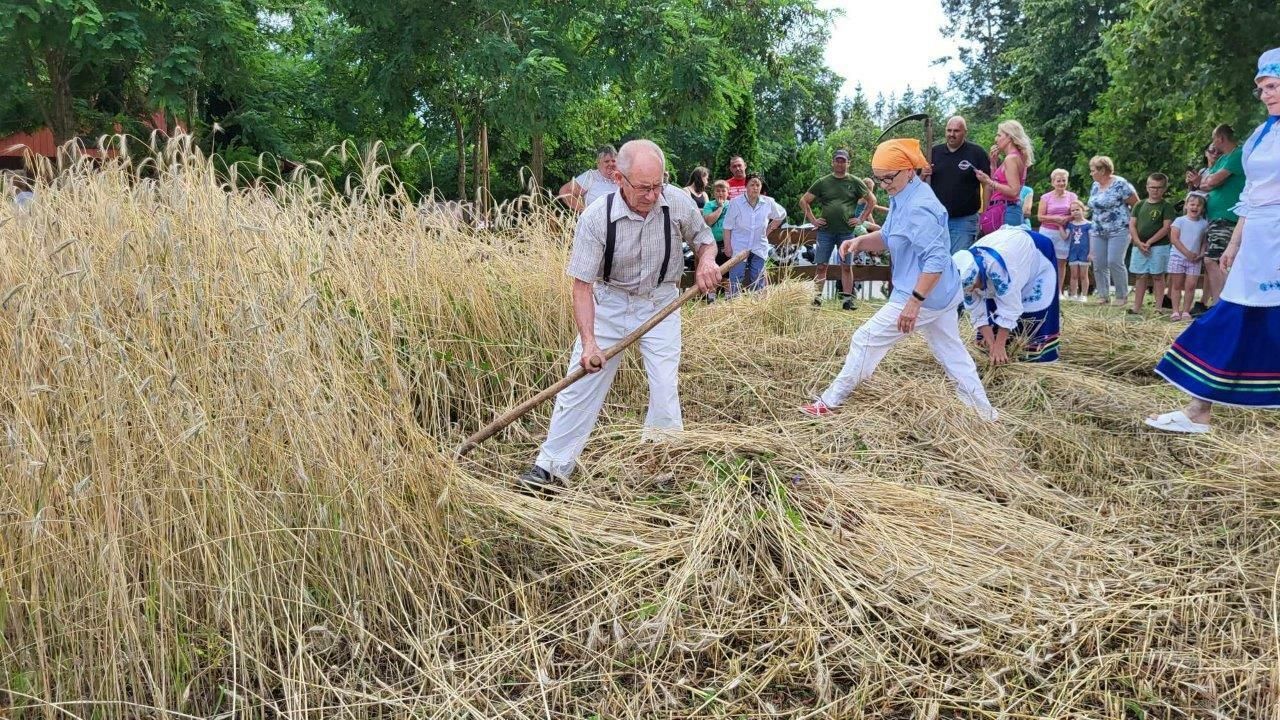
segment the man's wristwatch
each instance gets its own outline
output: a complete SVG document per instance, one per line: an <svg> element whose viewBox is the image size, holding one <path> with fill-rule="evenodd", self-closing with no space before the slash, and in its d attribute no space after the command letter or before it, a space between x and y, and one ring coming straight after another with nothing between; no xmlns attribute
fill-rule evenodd
<svg viewBox="0 0 1280 720"><path fill-rule="evenodd" d="M926 297L917 291L913 289L911 292L912 297L921 302L924 302L926 299Z"/></svg>

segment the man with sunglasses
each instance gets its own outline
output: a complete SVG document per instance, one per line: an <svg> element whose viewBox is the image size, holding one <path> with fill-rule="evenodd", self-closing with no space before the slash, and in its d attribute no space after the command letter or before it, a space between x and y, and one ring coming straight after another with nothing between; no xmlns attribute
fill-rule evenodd
<svg viewBox="0 0 1280 720"><path fill-rule="evenodd" d="M975 410L984 420L995 420L999 416L990 403L972 358L959 333L957 308L962 299L961 280L951 255L946 211L929 186L916 176L916 171L928 166L917 140L897 139L880 143L871 159L872 178L890 197L890 209L882 229L843 241L840 251L843 256L862 249L877 252L888 249L892 258L893 291L888 302L854 333L841 371L819 398L799 409L802 413L815 417L829 417L848 397L860 382L870 376L892 347L917 330L954 384L961 401Z"/></svg>
<svg viewBox="0 0 1280 720"><path fill-rule="evenodd" d="M557 395L547 438L533 466L519 475L516 485L522 492L548 493L570 476L591 432L622 359L621 353L605 363L601 349L618 342L675 299L683 268L682 240L696 250L696 284L704 294L715 291L722 277L715 261L716 245L710 230L688 192L665 183L665 155L655 143L636 139L620 148L613 176L620 189L587 207L578 221L567 271L572 280L573 317L579 333L568 368L580 365L589 374ZM677 311L659 323L638 341L649 382L649 402L644 438L657 441L684 428L676 383L681 351L681 316Z"/></svg>

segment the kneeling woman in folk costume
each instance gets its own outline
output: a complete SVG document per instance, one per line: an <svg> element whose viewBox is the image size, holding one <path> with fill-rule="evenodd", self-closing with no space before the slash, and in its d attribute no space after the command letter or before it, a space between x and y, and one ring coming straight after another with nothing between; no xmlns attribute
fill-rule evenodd
<svg viewBox="0 0 1280 720"><path fill-rule="evenodd" d="M1269 117L1241 146L1246 183L1235 211L1240 219L1219 264L1228 273L1219 301L1181 334L1156 367L1157 373L1193 398L1183 409L1147 418L1145 423L1160 430L1185 433L1208 433L1211 410L1215 403L1249 407L1280 408L1280 47L1266 52L1259 59L1255 93L1266 106Z"/></svg>
<svg viewBox="0 0 1280 720"><path fill-rule="evenodd" d="M843 368L818 400L801 408L806 415L827 417L840 405L863 379L868 378L893 345L917 329L949 377L956 383L960 400L975 409L983 419L996 420L997 414L989 402L973 361L960 335L956 308L961 300L958 273L949 255L950 241L945 210L929 185L918 178L915 171L928 166L916 140L896 139L879 144L872 159L872 177L891 197L888 217L880 230L844 241L839 250L841 258L858 251L882 252L887 248L892 256L893 292L888 302L854 333Z"/></svg>
<svg viewBox="0 0 1280 720"><path fill-rule="evenodd" d="M978 333L978 342L986 348L993 365L1008 363L1007 343L1011 334L1027 338L1021 360L1028 362L1052 362L1058 360L1059 326L1058 272L1054 245L1048 237L1017 226L1005 226L979 240L969 249L956 252L952 257L960 274L965 306Z"/></svg>

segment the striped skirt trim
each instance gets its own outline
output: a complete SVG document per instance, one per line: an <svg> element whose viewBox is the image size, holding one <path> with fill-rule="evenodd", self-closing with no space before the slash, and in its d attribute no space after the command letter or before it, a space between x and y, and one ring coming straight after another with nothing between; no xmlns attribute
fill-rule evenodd
<svg viewBox="0 0 1280 720"><path fill-rule="evenodd" d="M1157 374L1190 395L1211 402L1245 407L1266 408L1280 407L1280 308L1253 308L1222 301L1185 330L1168 350L1155 369Z"/></svg>

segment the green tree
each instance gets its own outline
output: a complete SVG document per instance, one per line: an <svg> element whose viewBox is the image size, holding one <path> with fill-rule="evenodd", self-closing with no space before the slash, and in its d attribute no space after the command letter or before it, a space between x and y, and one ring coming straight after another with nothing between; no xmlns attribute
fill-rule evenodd
<svg viewBox="0 0 1280 720"><path fill-rule="evenodd" d="M1129 9L1130 0L1022 0L1024 17L1009 54L1011 74L1000 82L1000 88L1012 99L1007 114L1018 119L1041 139L1036 149L1035 177L1044 177L1055 167L1067 168L1077 180L1088 176L1080 141L1098 97L1105 91L1110 79L1102 49L1102 36Z"/></svg>
<svg viewBox="0 0 1280 720"><path fill-rule="evenodd" d="M760 170L761 156L754 97L748 93L736 107L734 119L731 125L724 131L716 156L716 168L727 168L730 158L735 155L742 156L749 170Z"/></svg>
<svg viewBox="0 0 1280 720"><path fill-rule="evenodd" d="M1010 52L1021 32L1022 14L1020 10L1020 0L942 0L942 9L950 21L940 29L944 36L964 41L957 54L963 69L951 75L951 87L974 110L969 114L983 118L992 118L1002 113L1007 99L1000 91L1000 84L1012 74Z"/></svg>
<svg viewBox="0 0 1280 720"><path fill-rule="evenodd" d="M86 0L0 0L0 46L5 47L11 60L8 70L21 79L30 96L39 121L48 126L59 144L76 136L86 125L87 118L115 115L137 105L132 80L146 50L147 36L142 9L137 2L118 2ZM5 124L34 125L37 118L5 113ZM13 106L6 97L6 108Z"/></svg>
<svg viewBox="0 0 1280 720"><path fill-rule="evenodd" d="M1257 55L1275 45L1280 33L1280 17L1273 4L1249 0L1171 0L1157 4L1135 3L1131 13L1105 33L1103 51L1111 82L1100 98L1082 138L1083 154L1104 153L1112 156L1120 170L1135 178L1153 170L1178 175L1186 163L1200 161L1200 151L1215 124L1232 123L1242 135L1263 118L1262 107L1250 94Z"/></svg>

